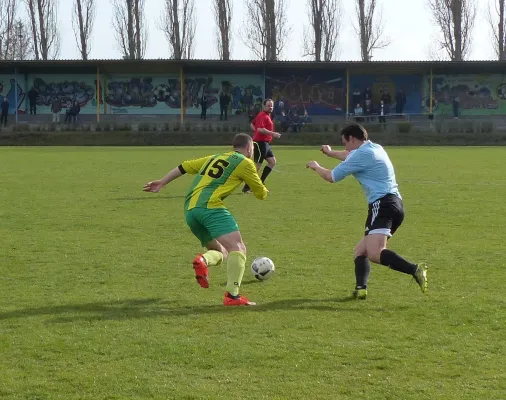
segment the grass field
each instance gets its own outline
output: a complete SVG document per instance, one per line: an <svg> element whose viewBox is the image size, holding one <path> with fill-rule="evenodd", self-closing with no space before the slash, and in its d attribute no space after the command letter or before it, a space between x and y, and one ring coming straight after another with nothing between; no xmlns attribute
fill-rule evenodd
<svg viewBox="0 0 506 400"><path fill-rule="evenodd" d="M268 178L269 198L262 202L249 195L231 195L226 202L238 221L249 252L248 263L257 255L272 257L278 273L268 282L256 282L247 269L241 292L260 304L253 308L226 308L222 306L226 274L223 265L210 270L211 288L204 291L195 282L190 260L201 249L185 225L181 204L191 179L184 176L157 194L141 192L143 183L161 177L182 160L221 150L214 148L0 148L0 400L101 399L506 399L506 316L504 234L506 185L505 148L389 148L407 211L405 222L388 246L408 258L429 263L429 292L424 295L408 277L373 264L367 301L348 301L354 287L353 246L362 236L367 207L359 184L351 177L336 185L327 184L303 166L312 158L329 167L335 164L312 148L275 148L280 168Z"/></svg>

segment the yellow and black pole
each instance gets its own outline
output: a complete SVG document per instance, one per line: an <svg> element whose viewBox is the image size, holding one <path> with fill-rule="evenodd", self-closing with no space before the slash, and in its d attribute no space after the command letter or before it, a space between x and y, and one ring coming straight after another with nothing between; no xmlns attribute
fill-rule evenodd
<svg viewBox="0 0 506 400"><path fill-rule="evenodd" d="M98 124L100 121L100 106L101 100L100 102L101 97L101 93L100 90L101 86L100 75L100 70L98 65L97 67L97 71L96 98L97 102L96 115L96 119Z"/></svg>
<svg viewBox="0 0 506 400"><path fill-rule="evenodd" d="M348 119L349 111L349 103L350 85L350 79L349 68L346 68L346 119Z"/></svg>
<svg viewBox="0 0 506 400"><path fill-rule="evenodd" d="M19 104L18 97L18 73L17 68L15 68L14 73L14 77L15 77L14 81L15 85L14 95L15 99L15 119L16 125L18 122L18 108Z"/></svg>
<svg viewBox="0 0 506 400"><path fill-rule="evenodd" d="M108 79L107 75L108 74L104 75L104 86L102 90L101 91L101 96L104 97L104 115L108 114L107 113L107 104L106 99L107 95Z"/></svg>
<svg viewBox="0 0 506 400"><path fill-rule="evenodd" d="M430 75L429 86L430 84L429 91L430 101L429 106L430 114L434 113L433 112L433 71L431 67L430 71Z"/></svg>
<svg viewBox="0 0 506 400"><path fill-rule="evenodd" d="M183 66L181 63L180 68L180 120L182 124L184 121L184 112L185 114L184 105L184 97L185 93L184 80L184 73Z"/></svg>

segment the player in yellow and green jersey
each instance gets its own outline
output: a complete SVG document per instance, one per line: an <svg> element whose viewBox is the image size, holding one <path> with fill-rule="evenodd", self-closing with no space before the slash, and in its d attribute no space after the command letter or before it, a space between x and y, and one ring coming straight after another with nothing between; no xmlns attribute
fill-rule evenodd
<svg viewBox="0 0 506 400"><path fill-rule="evenodd" d="M145 184L143 190L147 192L159 192L165 185L186 173L196 175L187 194L184 206L184 210L186 221L192 232L200 241L202 245L207 248L206 252L195 257L193 264L197 281L202 288L209 288L208 267L218 265L227 259L227 283L224 301L224 306L249 305L256 305L238 294L246 263L246 248L243 242L237 223L223 203L223 199L229 195L244 182L258 199L266 199L268 191L259 178L254 162L250 159L253 153L253 140L248 134L237 134L233 140L233 151L209 156L184 162L172 170L162 179Z"/></svg>

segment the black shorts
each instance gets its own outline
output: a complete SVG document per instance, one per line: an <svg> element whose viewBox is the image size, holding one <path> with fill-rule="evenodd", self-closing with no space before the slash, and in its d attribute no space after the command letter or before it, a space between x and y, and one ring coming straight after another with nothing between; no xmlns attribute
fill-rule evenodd
<svg viewBox="0 0 506 400"><path fill-rule="evenodd" d="M389 194L369 204L368 216L365 225L365 236L377 233L386 235L387 237L391 237L403 222L404 216L405 214L402 200L397 195Z"/></svg>
<svg viewBox="0 0 506 400"><path fill-rule="evenodd" d="M271 158L274 157L270 144L267 142L261 142L263 141L258 142L254 141L254 154L253 159L255 163L260 164L267 158Z"/></svg>

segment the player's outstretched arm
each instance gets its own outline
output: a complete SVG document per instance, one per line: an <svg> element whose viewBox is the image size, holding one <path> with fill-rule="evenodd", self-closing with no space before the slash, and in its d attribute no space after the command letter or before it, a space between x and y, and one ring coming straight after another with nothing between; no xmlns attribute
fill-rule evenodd
<svg viewBox="0 0 506 400"><path fill-rule="evenodd" d="M331 170L322 167L315 161L310 161L306 166L306 168L309 168L317 172L320 177L329 182L333 183L332 172Z"/></svg>
<svg viewBox="0 0 506 400"><path fill-rule="evenodd" d="M323 145L320 150L321 152L329 157L337 159L343 161L348 157L349 153L348 151L344 150L338 151L340 150L332 150L330 146L328 145Z"/></svg>
<svg viewBox="0 0 506 400"><path fill-rule="evenodd" d="M193 174L197 174L204 165L212 156L208 156L202 158L185 161L177 167L172 170L164 177L162 179L150 182L144 185L143 191L156 193L160 191L164 186L183 175L187 173Z"/></svg>
<svg viewBox="0 0 506 400"><path fill-rule="evenodd" d="M181 169L181 166L178 166L170 171L166 176L159 180L152 181L145 184L142 191L157 193L166 185L184 174L184 170Z"/></svg>

